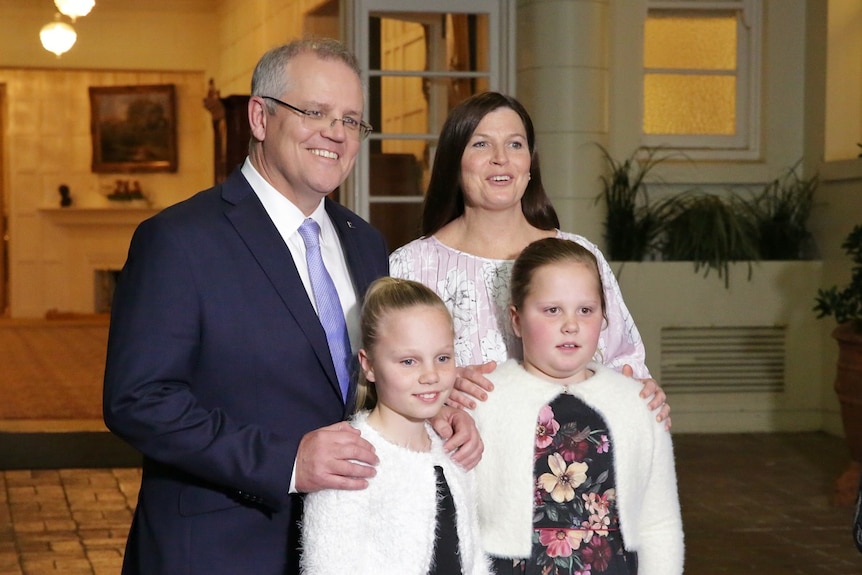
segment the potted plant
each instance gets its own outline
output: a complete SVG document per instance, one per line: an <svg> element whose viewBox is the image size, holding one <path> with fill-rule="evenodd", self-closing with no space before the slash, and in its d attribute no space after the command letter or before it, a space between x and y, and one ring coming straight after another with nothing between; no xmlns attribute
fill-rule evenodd
<svg viewBox="0 0 862 575"><path fill-rule="evenodd" d="M835 503L843 505L852 503L862 467L862 225L857 224L842 244L843 251L851 257L853 264L850 283L841 290L836 286L818 290L815 307L818 317L833 316L839 324L832 334L839 346L839 355L834 387L841 406L842 422L852 461L850 467L837 481Z"/></svg>
<svg viewBox="0 0 862 575"><path fill-rule="evenodd" d="M724 276L725 286L729 286L729 266L731 262L744 261L748 263L748 277L751 278L751 261L759 259L756 227L749 213L749 208L744 200L733 192L725 196L709 194L694 190L677 195L664 201L662 206L671 214L663 227L664 234L660 247L663 258L669 261L694 261L695 272L704 267L706 276L712 268L716 270L720 278Z"/></svg>
<svg viewBox="0 0 862 575"><path fill-rule="evenodd" d="M762 192L753 198L751 204L751 212L757 226L760 257L765 260L793 260L804 259L805 254L809 249L812 236L807 227L807 223L813 204L814 194L820 182L817 175L807 179L801 178L797 175L798 162L795 166L765 186Z"/></svg>
<svg viewBox="0 0 862 575"><path fill-rule="evenodd" d="M607 210L604 226L607 256L612 261L642 261L653 255L665 261L693 261L696 272L704 268L706 276L713 269L729 288L730 263L744 261L748 268L748 280L752 278L753 260L799 260L810 247L811 237L807 224L819 178L802 179L797 174L798 162L784 174L766 185L761 192L749 198L731 190L719 195L693 189L651 202L648 192L647 178L656 166L676 155L659 148L640 147L623 160L615 160L604 147L599 144L608 171L601 179L604 187L595 201L604 200Z"/></svg>
<svg viewBox="0 0 862 575"><path fill-rule="evenodd" d="M604 147L597 144L604 158L608 173L601 177L603 188L595 202L604 200L607 210L604 226L608 258L613 261L642 261L657 247L656 243L667 215L660 206L651 206L649 202L647 177L656 165L668 159L671 156L660 154L661 148L638 147L629 157L621 161L614 159Z"/></svg>

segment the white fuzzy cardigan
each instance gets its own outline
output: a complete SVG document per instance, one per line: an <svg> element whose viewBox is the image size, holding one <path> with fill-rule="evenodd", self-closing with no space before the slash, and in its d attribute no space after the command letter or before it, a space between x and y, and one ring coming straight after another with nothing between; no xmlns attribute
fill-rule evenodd
<svg viewBox="0 0 862 575"><path fill-rule="evenodd" d="M302 573L309 575L332 575L338 573L350 573L354 575L427 575L433 558L438 504L435 465L442 467L455 504L463 575L487 575L491 573L490 565L479 544L474 474L463 469L444 452L441 439L425 424L432 442L431 452L415 452L388 442L367 423L368 412L359 412L351 422L374 447L380 461L367 489L358 491L327 490L306 495L302 534Z"/></svg>
<svg viewBox="0 0 862 575"><path fill-rule="evenodd" d="M596 374L582 383L570 387L569 392L597 411L608 425L613 446L617 501L620 524L626 550L638 552L638 575L675 575L683 572L684 545L671 438L640 396L641 384L601 365L590 364ZM516 360L508 360L487 377L496 385L487 402L480 402L473 414L485 445L483 459L477 467L480 525L484 550L494 556L526 558L530 556L533 526L534 460L536 426L540 409L565 391L564 387L528 374Z"/></svg>

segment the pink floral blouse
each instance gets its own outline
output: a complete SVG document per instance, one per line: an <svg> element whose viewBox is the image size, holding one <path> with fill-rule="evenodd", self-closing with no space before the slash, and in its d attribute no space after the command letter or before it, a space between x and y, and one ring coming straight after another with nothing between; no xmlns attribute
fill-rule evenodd
<svg viewBox="0 0 862 575"><path fill-rule="evenodd" d="M522 358L520 342L511 329L508 310L509 300L509 282L514 261L483 258L452 249L431 236L417 239L394 251L390 257L390 272L392 276L418 281L432 289L442 298L453 317L456 337L455 347L456 361L460 366L475 365L493 361L500 363L511 357ZM598 247L583 237L557 230L557 237L577 242L596 254L605 292L607 324L601 333L595 361L619 370L626 364L631 365L637 378L649 377L642 339L626 306L614 274Z"/></svg>

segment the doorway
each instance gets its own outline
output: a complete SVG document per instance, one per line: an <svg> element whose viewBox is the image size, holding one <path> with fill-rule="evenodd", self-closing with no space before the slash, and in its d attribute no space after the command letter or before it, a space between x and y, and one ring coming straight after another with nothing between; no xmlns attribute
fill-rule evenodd
<svg viewBox="0 0 862 575"><path fill-rule="evenodd" d="M8 317L10 312L9 291L9 244L8 221L6 194L5 149L6 107L6 84L0 84L0 317Z"/></svg>
<svg viewBox="0 0 862 575"><path fill-rule="evenodd" d="M359 59L367 94L368 119L374 128L356 162L356 169L347 183L346 203L383 233L391 250L419 237L422 204L436 150L439 133L449 111L465 98L482 91L493 90L512 93L514 89L514 3L503 0L439 0L433 3L406 3L396 0L359 0L353 4L353 14L347 25L353 51Z"/></svg>

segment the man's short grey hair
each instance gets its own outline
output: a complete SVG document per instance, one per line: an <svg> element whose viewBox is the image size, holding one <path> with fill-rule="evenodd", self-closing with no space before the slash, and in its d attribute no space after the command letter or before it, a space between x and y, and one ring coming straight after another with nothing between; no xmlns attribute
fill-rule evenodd
<svg viewBox="0 0 862 575"><path fill-rule="evenodd" d="M302 54L311 53L324 60L332 60L341 61L349 67L360 77L360 69L358 61L354 54L347 49L341 41L328 38L302 38L270 49L259 60L254 70L251 85L251 96L264 96L279 97L289 89L291 79L287 77L284 70L287 63L293 58ZM274 104L268 101L266 103L269 112L273 113Z"/></svg>

